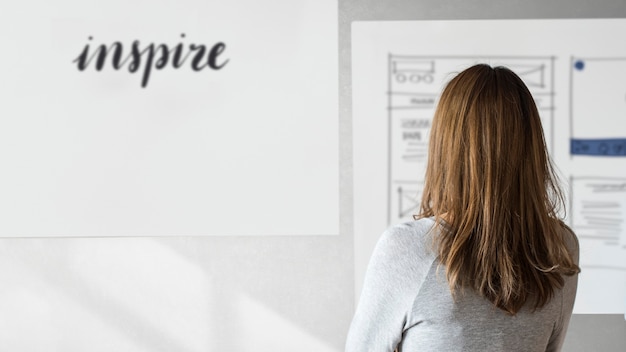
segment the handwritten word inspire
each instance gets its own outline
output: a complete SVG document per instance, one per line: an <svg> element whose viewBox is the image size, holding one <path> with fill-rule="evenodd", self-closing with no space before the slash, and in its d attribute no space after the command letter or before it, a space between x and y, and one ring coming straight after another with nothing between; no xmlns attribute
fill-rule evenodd
<svg viewBox="0 0 626 352"><path fill-rule="evenodd" d="M129 52L125 52L123 44L117 41L108 46L104 44L99 45L90 56L90 44L87 44L81 53L72 63L76 63L79 71L87 69L91 62L95 59L95 70L100 71L107 65L107 58L110 58L111 65L116 71L127 66L128 72L134 73L142 69L143 73L141 86L145 88L148 84L152 68L159 70L164 69L169 63L175 69L182 67L190 56L191 57L190 66L193 71L201 71L206 68L214 70L220 70L228 63L228 59L218 61L220 55L224 52L226 45L220 41L209 48L204 45L189 44L187 49L182 41L171 48L164 44L155 45L154 42L142 48L139 41L135 39L130 47ZM94 40L90 35L89 41ZM184 32L181 37L185 37Z"/></svg>

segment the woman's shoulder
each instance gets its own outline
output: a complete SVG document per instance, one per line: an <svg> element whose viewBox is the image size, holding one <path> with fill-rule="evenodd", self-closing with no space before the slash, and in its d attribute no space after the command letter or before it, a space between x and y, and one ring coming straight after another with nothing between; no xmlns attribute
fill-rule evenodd
<svg viewBox="0 0 626 352"><path fill-rule="evenodd" d="M383 235L383 237L388 237L391 241L422 240L427 237L431 237L436 227L435 219L428 217L430 218L422 218L415 220L403 222L390 226Z"/></svg>
<svg viewBox="0 0 626 352"><path fill-rule="evenodd" d="M560 221L560 225L562 229L563 237L565 243L570 253L571 253L576 264L578 264L579 252L579 242L577 237L573 230L567 225L564 222Z"/></svg>
<svg viewBox="0 0 626 352"><path fill-rule="evenodd" d="M436 222L431 218L422 218L417 220L409 221L397 224L390 227L383 233L378 242L378 248L390 254L389 252L398 255L408 255L412 257L416 255L421 256L429 256L433 251L433 244L434 246L433 236L436 231Z"/></svg>

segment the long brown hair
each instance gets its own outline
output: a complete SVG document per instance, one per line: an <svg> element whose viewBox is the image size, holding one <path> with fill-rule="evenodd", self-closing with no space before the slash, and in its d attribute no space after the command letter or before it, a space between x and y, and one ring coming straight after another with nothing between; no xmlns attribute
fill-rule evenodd
<svg viewBox="0 0 626 352"><path fill-rule="evenodd" d="M479 64L466 69L450 81L443 91L434 118L430 138L429 153L424 190L419 217L434 217L438 227L443 230L437 238L439 260L446 268L447 279L453 294L456 288L471 287L499 308L511 314L516 314L528 299L534 298L534 310L549 302L555 290L564 285L563 275L572 275L580 271L566 245L566 237L571 232L559 218L559 211L563 209L564 201L546 146L539 114L530 92L521 79L509 69Z"/></svg>

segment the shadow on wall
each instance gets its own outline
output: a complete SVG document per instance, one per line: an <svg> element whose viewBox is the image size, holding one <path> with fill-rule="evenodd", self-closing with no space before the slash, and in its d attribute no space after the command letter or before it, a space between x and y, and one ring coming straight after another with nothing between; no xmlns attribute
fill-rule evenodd
<svg viewBox="0 0 626 352"><path fill-rule="evenodd" d="M0 281L4 283L0 289L0 350L129 351L340 351L352 311L352 287L348 263L341 263L335 242L322 238L296 239L286 238L93 238L89 239L3 239L0 243ZM328 247L323 258L307 257L311 247ZM336 271L328 262L337 262Z"/></svg>

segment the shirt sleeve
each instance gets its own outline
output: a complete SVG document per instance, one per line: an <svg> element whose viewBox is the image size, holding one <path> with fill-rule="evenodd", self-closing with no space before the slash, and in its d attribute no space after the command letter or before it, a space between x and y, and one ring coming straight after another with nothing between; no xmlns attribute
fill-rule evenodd
<svg viewBox="0 0 626 352"><path fill-rule="evenodd" d="M423 280L423 266L424 256L420 255L415 233L410 233L409 229L401 227L395 227L384 233L379 240L371 257L366 273L362 293L348 334L345 352L365 352L394 351L401 340L407 318L420 285Z"/></svg>

